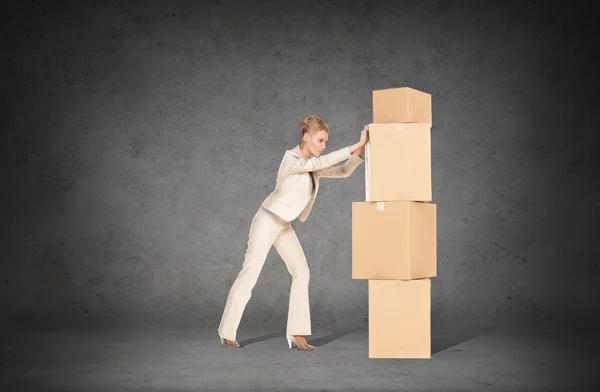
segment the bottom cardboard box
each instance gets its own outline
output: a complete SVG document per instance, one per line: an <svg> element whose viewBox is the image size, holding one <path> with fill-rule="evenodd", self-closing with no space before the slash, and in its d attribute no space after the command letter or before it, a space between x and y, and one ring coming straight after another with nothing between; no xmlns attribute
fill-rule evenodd
<svg viewBox="0 0 600 392"><path fill-rule="evenodd" d="M431 358L431 282L429 278L410 280L368 280L368 289L369 358Z"/></svg>

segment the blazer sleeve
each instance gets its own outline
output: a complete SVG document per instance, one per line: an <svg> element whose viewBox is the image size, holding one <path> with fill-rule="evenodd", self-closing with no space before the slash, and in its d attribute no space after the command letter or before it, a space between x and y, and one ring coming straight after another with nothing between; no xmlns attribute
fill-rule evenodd
<svg viewBox="0 0 600 392"><path fill-rule="evenodd" d="M327 178L344 178L349 176L364 160L364 159L354 152L351 156L343 165L326 168L319 170L319 176Z"/></svg>
<svg viewBox="0 0 600 392"><path fill-rule="evenodd" d="M351 157L350 149L346 147L327 154L310 158L298 157L294 154L290 153L286 153L282 161L279 172L280 176L296 173L309 172L326 168Z"/></svg>

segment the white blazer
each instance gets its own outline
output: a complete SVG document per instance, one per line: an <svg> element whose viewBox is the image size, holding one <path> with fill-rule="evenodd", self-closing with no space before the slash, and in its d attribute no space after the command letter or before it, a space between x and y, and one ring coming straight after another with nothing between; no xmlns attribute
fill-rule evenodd
<svg viewBox="0 0 600 392"><path fill-rule="evenodd" d="M303 158L299 145L293 149L286 150L278 171L275 189L264 201L261 206L277 215L283 219L290 222L296 218L303 222L307 219L319 189L319 177L340 178L348 177L364 160L356 153L351 154L348 147L343 148L318 157ZM315 183L315 190L311 195L311 181L309 172L313 172ZM348 159L343 165L337 166L332 165Z"/></svg>

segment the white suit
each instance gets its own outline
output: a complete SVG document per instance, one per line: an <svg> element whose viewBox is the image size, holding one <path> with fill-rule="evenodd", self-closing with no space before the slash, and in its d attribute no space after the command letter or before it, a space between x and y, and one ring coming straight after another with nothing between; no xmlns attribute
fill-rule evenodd
<svg viewBox="0 0 600 392"><path fill-rule="evenodd" d="M346 147L318 157L303 158L299 145L292 149L286 151L279 167L275 189L264 201L253 218L250 228L246 253L242 268L230 290L218 331L221 339L236 340L237 329L245 307L248 302L270 248L274 246L285 263L292 277L287 325L287 335L311 335L311 324L308 291L309 271L305 255L291 224L296 217L303 222L307 219L319 189L319 181L320 177L341 178L348 177L363 160L359 155L353 153ZM310 171L314 172L315 190L311 193ZM346 159L344 165L332 166Z"/></svg>

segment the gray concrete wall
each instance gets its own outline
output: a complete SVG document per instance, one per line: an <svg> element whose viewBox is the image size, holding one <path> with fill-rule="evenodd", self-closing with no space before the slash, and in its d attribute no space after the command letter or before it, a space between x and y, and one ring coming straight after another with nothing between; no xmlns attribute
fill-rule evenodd
<svg viewBox="0 0 600 392"><path fill-rule="evenodd" d="M340 7L327 2L287 2L276 7L257 2L142 2L104 2L30 1L3 8L1 151L2 260L0 266L0 307L5 325L28 327L165 323L217 325L231 284L242 265L250 222L258 207L272 189L282 153L299 142L299 122L310 113L323 116L331 128L327 152L355 143L363 126L372 121L371 90L405 85L433 94L432 159L433 201L438 207L438 276L432 280L432 316L435 323L499 324L593 320L600 303L598 258L598 191L597 72L591 61L598 29L580 19L588 12L580 7L537 5L533 2L464 3L436 2L346 2ZM363 322L367 316L367 281L351 280L351 202L365 200L363 165L348 179L323 179L317 202L307 223L293 222L311 267L310 294L313 324ZM291 278L276 251L271 249L242 323L285 323Z"/></svg>

